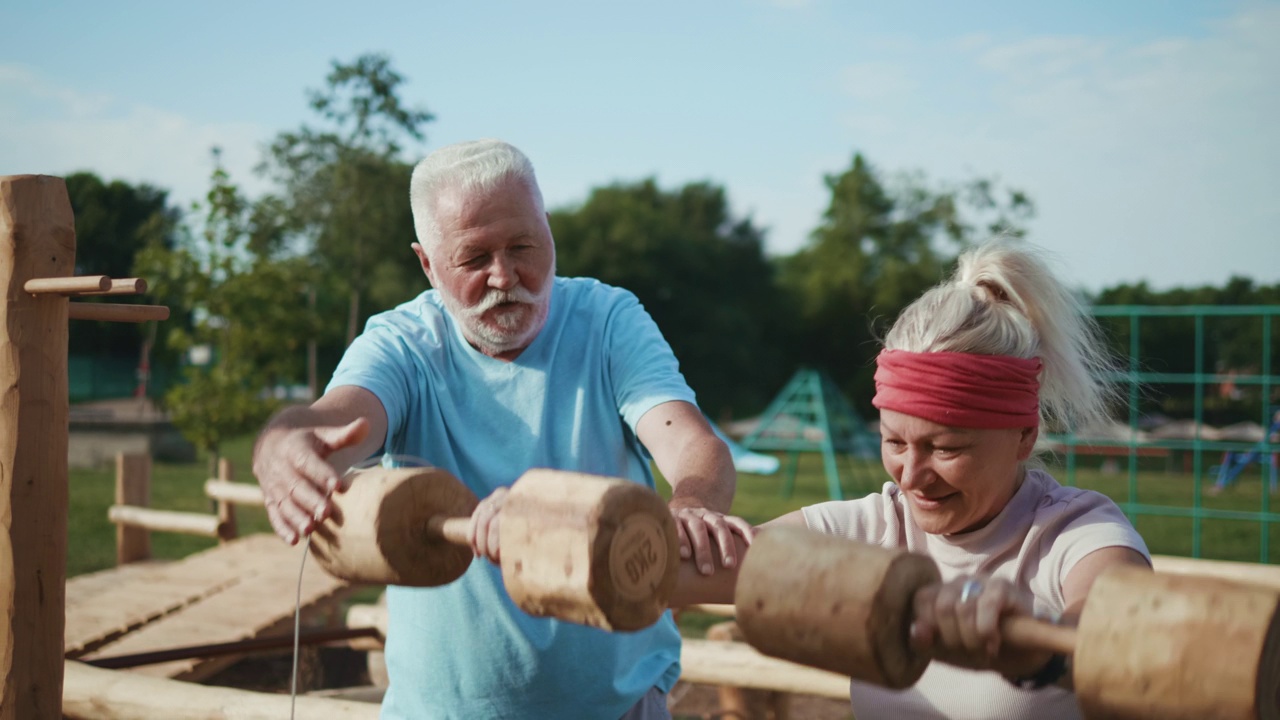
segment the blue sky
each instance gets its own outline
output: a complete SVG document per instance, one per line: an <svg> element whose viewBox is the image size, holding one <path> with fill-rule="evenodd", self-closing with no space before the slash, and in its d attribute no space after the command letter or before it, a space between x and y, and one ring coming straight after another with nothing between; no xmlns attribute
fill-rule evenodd
<svg viewBox="0 0 1280 720"><path fill-rule="evenodd" d="M985 1L872 3L847 0L658 0L633 4L569 1L417 3L387 2L43 2L10 0L0 15L0 174L92 172L164 187L185 204L206 188L210 145L220 145L234 178L252 192L265 187L252 173L263 146L278 132L312 120L303 91L320 86L331 61L382 51L407 79L403 98L437 115L415 156L452 141L488 136L511 140L532 156L550 206L579 203L595 185L654 176L667 188L698 179L724 184L735 209L768 229L768 250L788 254L803 245L829 199L821 177L844 169L856 150L888 174L919 171L937 183L990 175L1030 193L1040 208L1030 238L1057 254L1064 277L1085 289L1144 279L1159 288L1222 282L1234 273L1272 284L1280 278L1280 2L1156 1L1042 3Z"/></svg>

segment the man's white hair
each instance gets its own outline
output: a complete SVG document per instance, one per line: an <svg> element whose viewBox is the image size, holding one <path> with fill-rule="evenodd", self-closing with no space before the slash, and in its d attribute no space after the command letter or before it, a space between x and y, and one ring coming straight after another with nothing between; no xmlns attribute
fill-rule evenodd
<svg viewBox="0 0 1280 720"><path fill-rule="evenodd" d="M483 139L448 145L433 152L417 164L412 174L410 188L410 200L416 234L420 243L429 251L440 238L439 226L435 216L438 200L445 193L457 191L468 193L489 191L504 181L514 179L524 182L533 194L539 210L545 212L542 197L531 162L520 150L505 142L494 139Z"/></svg>

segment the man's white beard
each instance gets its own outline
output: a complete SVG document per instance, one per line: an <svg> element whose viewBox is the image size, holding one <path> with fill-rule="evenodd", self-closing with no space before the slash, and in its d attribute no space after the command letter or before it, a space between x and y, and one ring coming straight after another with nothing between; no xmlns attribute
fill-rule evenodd
<svg viewBox="0 0 1280 720"><path fill-rule="evenodd" d="M524 348L529 345L545 323L554 277L552 272L539 293L534 294L520 284L508 291L492 289L475 305L465 306L443 288L437 288L447 310L461 325L468 340L484 353L494 355ZM499 305L508 302L519 303L519 306L497 313L489 322L484 319L484 314Z"/></svg>

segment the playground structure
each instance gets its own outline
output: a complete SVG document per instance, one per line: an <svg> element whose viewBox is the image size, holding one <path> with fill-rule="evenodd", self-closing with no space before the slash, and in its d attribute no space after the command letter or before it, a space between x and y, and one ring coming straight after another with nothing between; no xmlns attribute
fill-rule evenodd
<svg viewBox="0 0 1280 720"><path fill-rule="evenodd" d="M132 561L103 575L66 580L67 442L66 344L68 319L135 321L164 319L168 310L147 306L79 306L66 298L81 294L121 294L145 289L142 281L69 277L74 264L74 230L65 188L56 177L0 177L0 272L9 290L0 304L3 327L4 419L0 450L0 579L12 592L0 594L5 609L0 658L0 720L64 716L75 718L276 718L286 716L289 698L173 681L141 673L97 669L63 657L74 629L77 656L85 658L111 647L118 658L123 642L160 623L125 618L111 632L80 633L78 623L97 614L151 614L141 603L152 602L158 586L156 576L185 577L189 585L240 575L246 594L217 608L218 618L237 616L285 595L291 607L297 575L279 570L296 566L299 549L262 565L271 572L245 571L270 547L285 548L275 537L235 537L234 503L262 501L257 486L231 481L229 466L206 485L206 493L220 503L217 516L197 517L145 508L144 485L121 481L114 510L109 511L119 525L118 556L142 561L147 555L143 530L184 530L219 538L219 547L164 566ZM686 680L766 690L847 697L847 678L766 658L739 642L687 641L683 658ZM209 626L213 611L202 617L196 610L232 589L216 583L173 600L174 609L159 611L163 620L185 618L190 626ZM335 699L299 698L299 710L304 717L374 718L376 706ZM1178 559L1197 574L1226 574L1279 585L1275 568ZM288 590L251 587L265 582L264 574L288 575ZM144 476L137 461L121 460L119 478ZM194 677L213 665L189 671L153 670L153 674ZM164 644L172 645L177 633L164 632ZM221 571L198 565L222 563ZM1169 564L1158 559L1157 569L1167 571Z"/></svg>
<svg viewBox="0 0 1280 720"><path fill-rule="evenodd" d="M822 455L830 499L837 500L845 498L836 453L866 459L879 459L879 439L868 430L866 424L845 398L827 374L810 368L801 368L796 372L763 413L758 424L742 441L742 446L753 452L779 451L787 453L788 461L782 497L790 497L794 487L800 452L816 452Z"/></svg>

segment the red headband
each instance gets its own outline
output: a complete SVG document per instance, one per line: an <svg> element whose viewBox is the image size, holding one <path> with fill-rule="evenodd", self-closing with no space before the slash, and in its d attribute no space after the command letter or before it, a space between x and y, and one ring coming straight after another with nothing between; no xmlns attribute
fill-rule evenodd
<svg viewBox="0 0 1280 720"><path fill-rule="evenodd" d="M871 403L878 409L888 409L953 427L1001 429L1035 426L1039 423L1038 378L1043 363L1037 358L1027 359L1005 356L944 352L915 353L897 350L884 350L877 355L876 394Z"/></svg>

